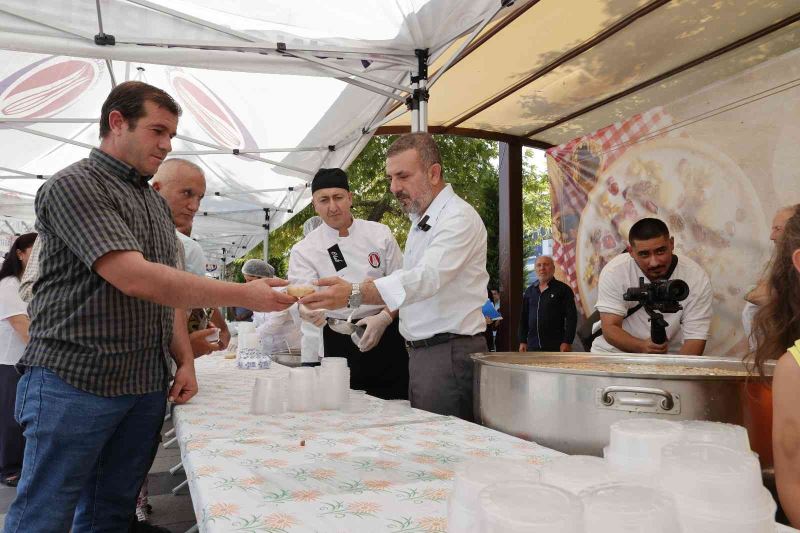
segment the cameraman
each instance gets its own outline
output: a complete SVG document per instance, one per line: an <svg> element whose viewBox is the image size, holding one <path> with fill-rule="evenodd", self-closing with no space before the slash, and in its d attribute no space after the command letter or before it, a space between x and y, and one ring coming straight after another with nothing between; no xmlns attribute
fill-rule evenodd
<svg viewBox="0 0 800 533"><path fill-rule="evenodd" d="M712 312L712 289L708 276L697 263L686 257L679 259L674 253L674 239L663 221L653 218L643 218L631 227L628 238L629 245L627 254L621 254L610 261L600 273L596 308L600 314L600 322L595 325L595 329L601 326L602 334L595 339L591 348L592 353L612 353L619 352L665 354L702 355L708 338ZM688 297L682 302L683 310L663 316L669 324L666 330L668 342L656 345L650 338L651 329L647 312L642 308L630 313L637 303L622 300L627 288L638 286L640 277L645 277L648 282L670 279L680 279L687 283L690 291Z"/></svg>

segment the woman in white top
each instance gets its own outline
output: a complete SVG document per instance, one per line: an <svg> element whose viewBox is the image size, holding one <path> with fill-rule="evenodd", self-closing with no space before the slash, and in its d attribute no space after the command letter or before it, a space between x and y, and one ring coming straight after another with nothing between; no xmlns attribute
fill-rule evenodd
<svg viewBox="0 0 800 533"><path fill-rule="evenodd" d="M0 269L0 483L9 486L16 486L20 475L24 448L24 440L21 428L14 417L17 384L20 378L15 366L21 357L29 339L28 332L30 321L27 314L27 307L19 295L20 280L27 264L37 233L29 233L20 236L15 240Z"/></svg>

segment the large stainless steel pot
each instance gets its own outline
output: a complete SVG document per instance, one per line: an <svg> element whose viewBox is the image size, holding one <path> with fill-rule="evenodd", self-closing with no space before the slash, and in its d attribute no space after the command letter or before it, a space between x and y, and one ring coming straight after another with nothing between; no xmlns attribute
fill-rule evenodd
<svg viewBox="0 0 800 533"><path fill-rule="evenodd" d="M732 358L704 356L652 356L633 354L608 355L540 353L535 354L495 353L491 354L475 354L474 400L476 420L484 425L569 454L602 455L602 449L608 442L610 425L618 420L641 416L654 417L672 420L710 420L746 425L759 416L750 413L747 377L723 375L698 376L663 373L627 373L611 371L529 366L534 361L597 363L601 368L604 363L643 363L657 365L717 368L725 370L746 370L742 362Z"/></svg>

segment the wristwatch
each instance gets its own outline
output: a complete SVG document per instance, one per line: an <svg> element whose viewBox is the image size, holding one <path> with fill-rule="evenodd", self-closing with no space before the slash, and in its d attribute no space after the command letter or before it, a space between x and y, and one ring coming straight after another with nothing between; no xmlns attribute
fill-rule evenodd
<svg viewBox="0 0 800 533"><path fill-rule="evenodd" d="M362 296L359 283L353 283L351 293L348 298L347 307L352 309L356 308L360 306L362 302Z"/></svg>

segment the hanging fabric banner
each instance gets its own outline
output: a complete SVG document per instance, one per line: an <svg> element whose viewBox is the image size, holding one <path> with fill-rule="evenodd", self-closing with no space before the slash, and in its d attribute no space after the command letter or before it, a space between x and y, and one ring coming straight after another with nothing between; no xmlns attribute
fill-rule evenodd
<svg viewBox="0 0 800 533"><path fill-rule="evenodd" d="M714 288L714 318L705 354L742 356L747 349L741 318L745 295L757 283L766 266L773 248L769 240L770 222L779 207L800 202L800 153L795 146L800 134L800 54L792 52L722 82L707 87L670 105L657 107L548 150L548 166L553 194L554 257L559 269L558 276L571 284L584 317L593 313L600 271L613 257L626 251L628 231L634 222L645 217L656 217L666 222L675 239L676 255L690 257L705 269Z"/></svg>

